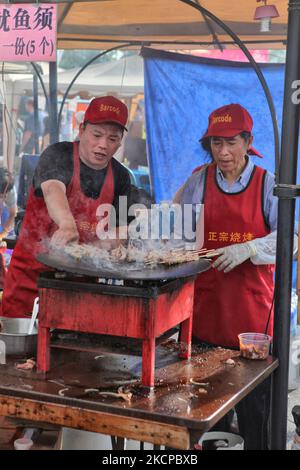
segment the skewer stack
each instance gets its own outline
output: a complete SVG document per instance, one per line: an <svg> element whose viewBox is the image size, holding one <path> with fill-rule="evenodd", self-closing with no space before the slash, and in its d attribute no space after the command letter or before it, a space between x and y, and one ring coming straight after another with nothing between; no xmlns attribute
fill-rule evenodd
<svg viewBox="0 0 300 470"><path fill-rule="evenodd" d="M138 261L147 266L154 266L159 264L172 265L188 262L197 261L201 258L211 258L219 254L216 250L201 249L197 250L187 250L184 248L165 250L150 250L147 252L143 252L136 249L126 248L122 245L110 251L110 252L96 247L92 245L84 244L77 244L73 243L66 246L64 252L79 262L83 257L85 260L90 259L96 260L99 259L102 263L109 262L133 262Z"/></svg>
<svg viewBox="0 0 300 470"><path fill-rule="evenodd" d="M151 251L145 258L144 262L146 265L165 264L170 265L174 264L178 264L186 262L197 261L201 258L211 258L218 255L218 252L215 250L199 249L201 250L186 250L184 248L180 249L175 249L168 252L158 251Z"/></svg>

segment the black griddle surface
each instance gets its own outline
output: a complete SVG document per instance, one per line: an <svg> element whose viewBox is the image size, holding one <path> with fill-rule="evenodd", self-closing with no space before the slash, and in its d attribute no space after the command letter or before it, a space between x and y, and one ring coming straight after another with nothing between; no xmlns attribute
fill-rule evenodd
<svg viewBox="0 0 300 470"><path fill-rule="evenodd" d="M168 266L157 266L153 267L143 266L138 266L134 267L132 263L125 262L115 263L114 268L92 268L90 264L83 259L77 260L65 254L52 252L54 253L42 253L37 256L38 261L52 268L62 271L87 276L113 279L136 280L142 280L149 281L153 280L172 279L191 277L207 270L211 267L211 262L207 259L199 259L198 261L188 262L176 265Z"/></svg>

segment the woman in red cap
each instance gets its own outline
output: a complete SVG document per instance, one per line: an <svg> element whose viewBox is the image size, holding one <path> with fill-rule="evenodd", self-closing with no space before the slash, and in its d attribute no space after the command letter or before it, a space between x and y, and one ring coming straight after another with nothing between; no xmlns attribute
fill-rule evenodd
<svg viewBox="0 0 300 470"><path fill-rule="evenodd" d="M36 256L41 249L44 240L49 238L50 244L63 245L74 241L91 242L98 240L96 229L99 220L96 215L97 209L101 204L109 204L115 207L117 214L119 195L130 196L130 177L128 171L113 156L120 147L128 116L127 106L112 95L93 99L87 109L79 130L79 142L60 142L49 146L42 154L35 172L20 233L5 281L2 304L2 315L12 317L23 317L31 314L34 299L37 295L37 279L40 273L50 269L37 261Z"/></svg>
<svg viewBox="0 0 300 470"><path fill-rule="evenodd" d="M211 155L213 163L206 165L190 177L179 195L181 204L204 204L204 246L209 249L216 249L219 255L212 264L212 269L200 275L195 284L193 331L194 340L205 345L216 345L238 349L238 334L242 332L255 332L272 334L273 328L272 304L274 287L273 276L276 250L277 198L273 196L274 176L267 171L253 164L248 155L262 156L252 146L253 137L252 133L253 121L247 110L238 104L230 104L213 111L209 117L208 129L201 140L202 146ZM247 397L237 407L239 426L248 449L262 449L267 448L270 384L266 381Z"/></svg>

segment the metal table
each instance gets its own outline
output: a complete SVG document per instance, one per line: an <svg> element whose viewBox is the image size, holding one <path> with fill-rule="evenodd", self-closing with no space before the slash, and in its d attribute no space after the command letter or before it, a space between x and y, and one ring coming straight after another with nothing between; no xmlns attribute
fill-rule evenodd
<svg viewBox="0 0 300 470"><path fill-rule="evenodd" d="M121 437L125 437L178 449L190 449L203 433L208 430L234 406L278 367L278 361L271 357L263 361L253 361L240 358L238 352L219 348L204 352L193 351L191 360L179 360L175 342L156 347L155 388L151 391L141 385L140 378L142 363L137 351L133 348L129 356L119 337L117 345L113 345L109 352L106 344L105 348L90 346L85 348L85 352L51 347L52 369L46 373L17 370L15 366L16 359L12 357L7 364L0 366L0 414L7 416L48 423ZM129 392L133 395L129 401L94 391L86 392L86 389L97 389L101 392ZM234 365L227 364L226 360L232 356L234 360ZM194 381L206 385L194 385ZM78 339L74 339L79 350ZM65 349L69 347L64 340Z"/></svg>

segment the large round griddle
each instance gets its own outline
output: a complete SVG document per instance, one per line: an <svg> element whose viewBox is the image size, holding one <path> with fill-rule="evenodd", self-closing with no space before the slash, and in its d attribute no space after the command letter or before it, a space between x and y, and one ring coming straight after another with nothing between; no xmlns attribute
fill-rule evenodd
<svg viewBox="0 0 300 470"><path fill-rule="evenodd" d="M207 259L200 259L197 261L188 262L170 266L160 265L153 267L142 265L133 265L133 263L123 262L114 263L113 267L105 268L95 268L83 259L77 260L63 253L50 252L48 253L42 253L37 256L38 261L49 267L66 272L93 277L130 280L154 280L184 278L196 275L209 269L212 263Z"/></svg>

